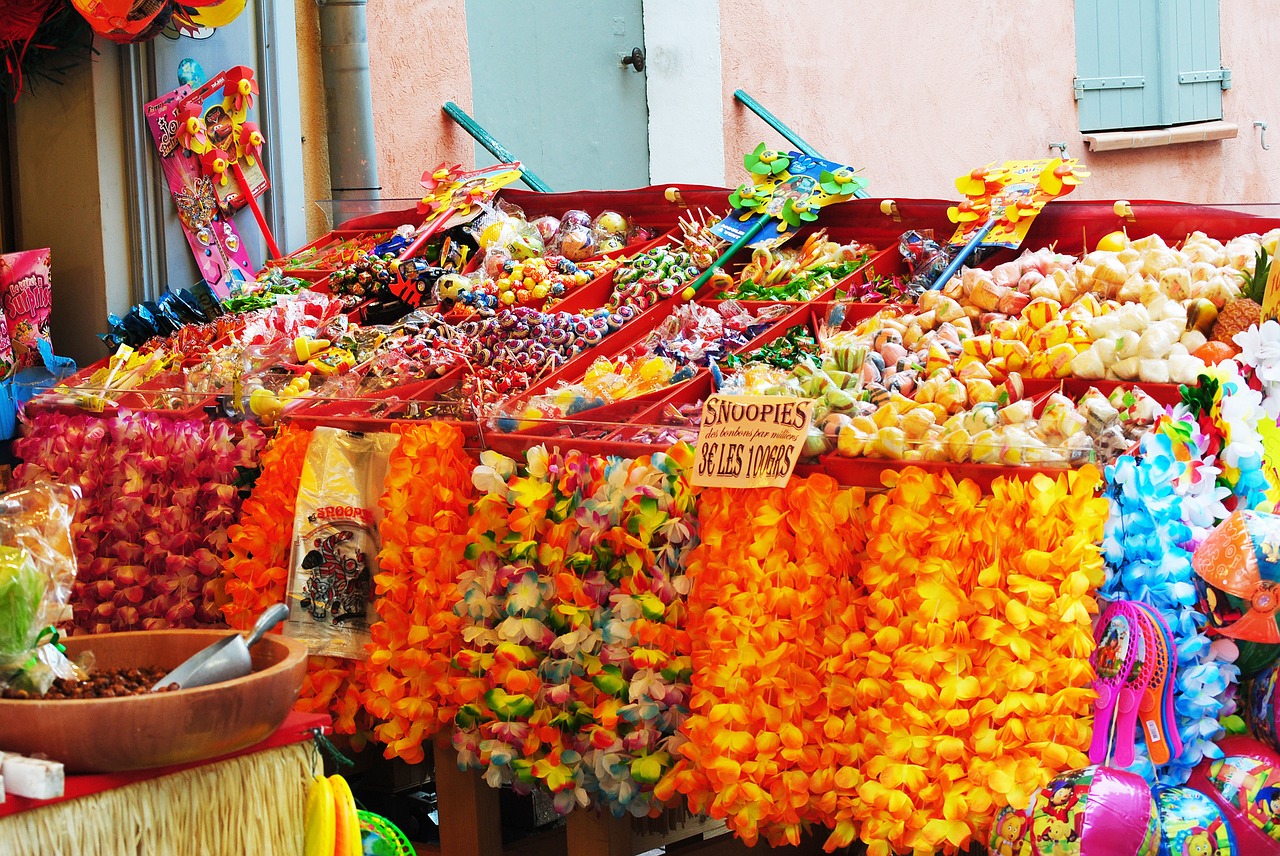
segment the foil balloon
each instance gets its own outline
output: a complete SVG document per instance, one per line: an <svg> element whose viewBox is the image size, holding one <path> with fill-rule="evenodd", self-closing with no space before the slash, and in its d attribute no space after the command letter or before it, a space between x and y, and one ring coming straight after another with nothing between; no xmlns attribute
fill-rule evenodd
<svg viewBox="0 0 1280 856"><path fill-rule="evenodd" d="M156 36L168 22L173 11L169 0L72 0L72 5L87 21L94 32L117 43L128 44L146 41Z"/></svg>
<svg viewBox="0 0 1280 856"><path fill-rule="evenodd" d="M1280 607L1280 516L1257 512L1236 510L1211 533L1196 550L1192 558L1192 565L1200 580L1199 592L1202 605L1211 625L1221 635L1234 639L1272 645L1280 643L1280 623L1276 620Z"/></svg>
<svg viewBox="0 0 1280 856"><path fill-rule="evenodd" d="M213 0L213 2L187 2L175 2L173 22L181 29L193 31L205 28L218 28L232 23L246 8L246 0Z"/></svg>
<svg viewBox="0 0 1280 856"><path fill-rule="evenodd" d="M1206 795L1191 788L1179 786L1156 787L1154 792L1161 828L1160 856L1235 856L1239 855L1234 835L1221 809Z"/></svg>
<svg viewBox="0 0 1280 856"><path fill-rule="evenodd" d="M1276 706L1280 703L1280 697L1276 696L1277 683L1280 678L1280 667L1273 665L1262 672L1246 685L1244 691L1244 717L1250 734L1274 749L1280 749L1280 741L1277 734Z"/></svg>
<svg viewBox="0 0 1280 856"><path fill-rule="evenodd" d="M1277 856L1280 852L1280 756L1260 742L1249 737L1233 736L1218 742L1225 757L1218 759L1205 759L1193 773L1187 785L1208 795L1222 811L1236 839L1239 853L1249 856Z"/></svg>
<svg viewBox="0 0 1280 856"><path fill-rule="evenodd" d="M1234 662L1238 669L1242 680L1255 676L1266 670L1280 659L1280 645L1239 641L1235 642L1239 653Z"/></svg>
<svg viewBox="0 0 1280 856"><path fill-rule="evenodd" d="M1091 766L1085 769L1061 774L1039 791L1028 809L1019 812L1008 806L998 815L992 833L990 852L995 856L1157 856L1160 844L1160 833L1155 802L1145 781L1135 774L1106 767Z"/></svg>

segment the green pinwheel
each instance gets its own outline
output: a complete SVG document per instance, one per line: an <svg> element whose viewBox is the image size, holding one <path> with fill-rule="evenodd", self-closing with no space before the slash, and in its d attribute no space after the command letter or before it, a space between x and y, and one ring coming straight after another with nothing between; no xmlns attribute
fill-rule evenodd
<svg viewBox="0 0 1280 856"><path fill-rule="evenodd" d="M798 227L807 222L812 222L818 220L818 206L805 199L787 199L783 206L780 217L789 227Z"/></svg>
<svg viewBox="0 0 1280 856"><path fill-rule="evenodd" d="M729 202L735 209L762 213L771 198L771 192L756 184L742 184L729 196Z"/></svg>
<svg viewBox="0 0 1280 856"><path fill-rule="evenodd" d="M744 164L747 170L753 174L765 176L776 175L788 169L792 160L787 154L769 149L763 141L751 152L744 156Z"/></svg>
<svg viewBox="0 0 1280 856"><path fill-rule="evenodd" d="M835 197L852 196L867 185L866 180L858 176L849 168L843 167L834 171L822 170L819 176L819 185L825 194Z"/></svg>

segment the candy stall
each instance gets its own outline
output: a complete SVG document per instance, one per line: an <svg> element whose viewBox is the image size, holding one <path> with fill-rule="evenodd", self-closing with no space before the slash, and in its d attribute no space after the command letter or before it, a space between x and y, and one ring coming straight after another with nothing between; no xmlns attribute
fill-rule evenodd
<svg viewBox="0 0 1280 856"><path fill-rule="evenodd" d="M34 396L23 408L14 484L75 486L58 619L31 619L19 653L48 651L42 628L58 626L68 658L97 639L249 628L282 603L280 644L298 648L296 716L331 723L336 741L415 764L434 757L442 853L493 853L503 845L489 817L500 789L538 796L566 821L569 853L630 853L656 819L677 815L722 826L747 844L865 846L870 853L1253 854L1280 853L1280 746L1273 701L1280 641L1273 588L1280 583L1280 427L1279 214L1265 209L1061 199L1087 175L1071 161L1009 162L975 170L956 182L963 201L857 198L864 183L845 166L761 147L745 156L750 180L735 190L689 186L548 195L513 189L514 164L473 172L444 164L423 174L423 200L347 221L222 295L173 292L112 322L108 356ZM306 768L293 831L326 853L360 827L338 784ZM32 689L2 705L67 705Z"/></svg>

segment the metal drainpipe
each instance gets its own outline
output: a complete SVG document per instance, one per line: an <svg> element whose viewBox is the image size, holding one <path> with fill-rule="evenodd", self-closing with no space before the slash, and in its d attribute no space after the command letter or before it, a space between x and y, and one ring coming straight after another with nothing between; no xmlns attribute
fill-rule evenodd
<svg viewBox="0 0 1280 856"><path fill-rule="evenodd" d="M318 0L321 43L321 59L326 96L331 193L335 200L378 198L381 189L377 172L366 21L366 0Z"/></svg>

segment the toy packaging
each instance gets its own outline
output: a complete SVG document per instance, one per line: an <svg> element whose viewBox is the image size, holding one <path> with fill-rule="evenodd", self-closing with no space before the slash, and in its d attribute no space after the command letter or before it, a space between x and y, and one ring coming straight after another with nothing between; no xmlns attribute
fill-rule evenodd
<svg viewBox="0 0 1280 856"><path fill-rule="evenodd" d="M285 629L286 634L307 642L313 655L365 658L365 644L371 641L369 626L377 618L372 600L380 541L378 527L381 515L378 503L391 452L399 440L397 434L356 434L331 428L317 428L310 441L299 487L290 569L290 614Z"/></svg>
<svg viewBox="0 0 1280 856"><path fill-rule="evenodd" d="M0 303L3 307L6 322L0 332L0 376L7 376L14 370L32 367L42 364L38 343L50 340L49 325L51 302L50 250L45 248L0 255Z"/></svg>

